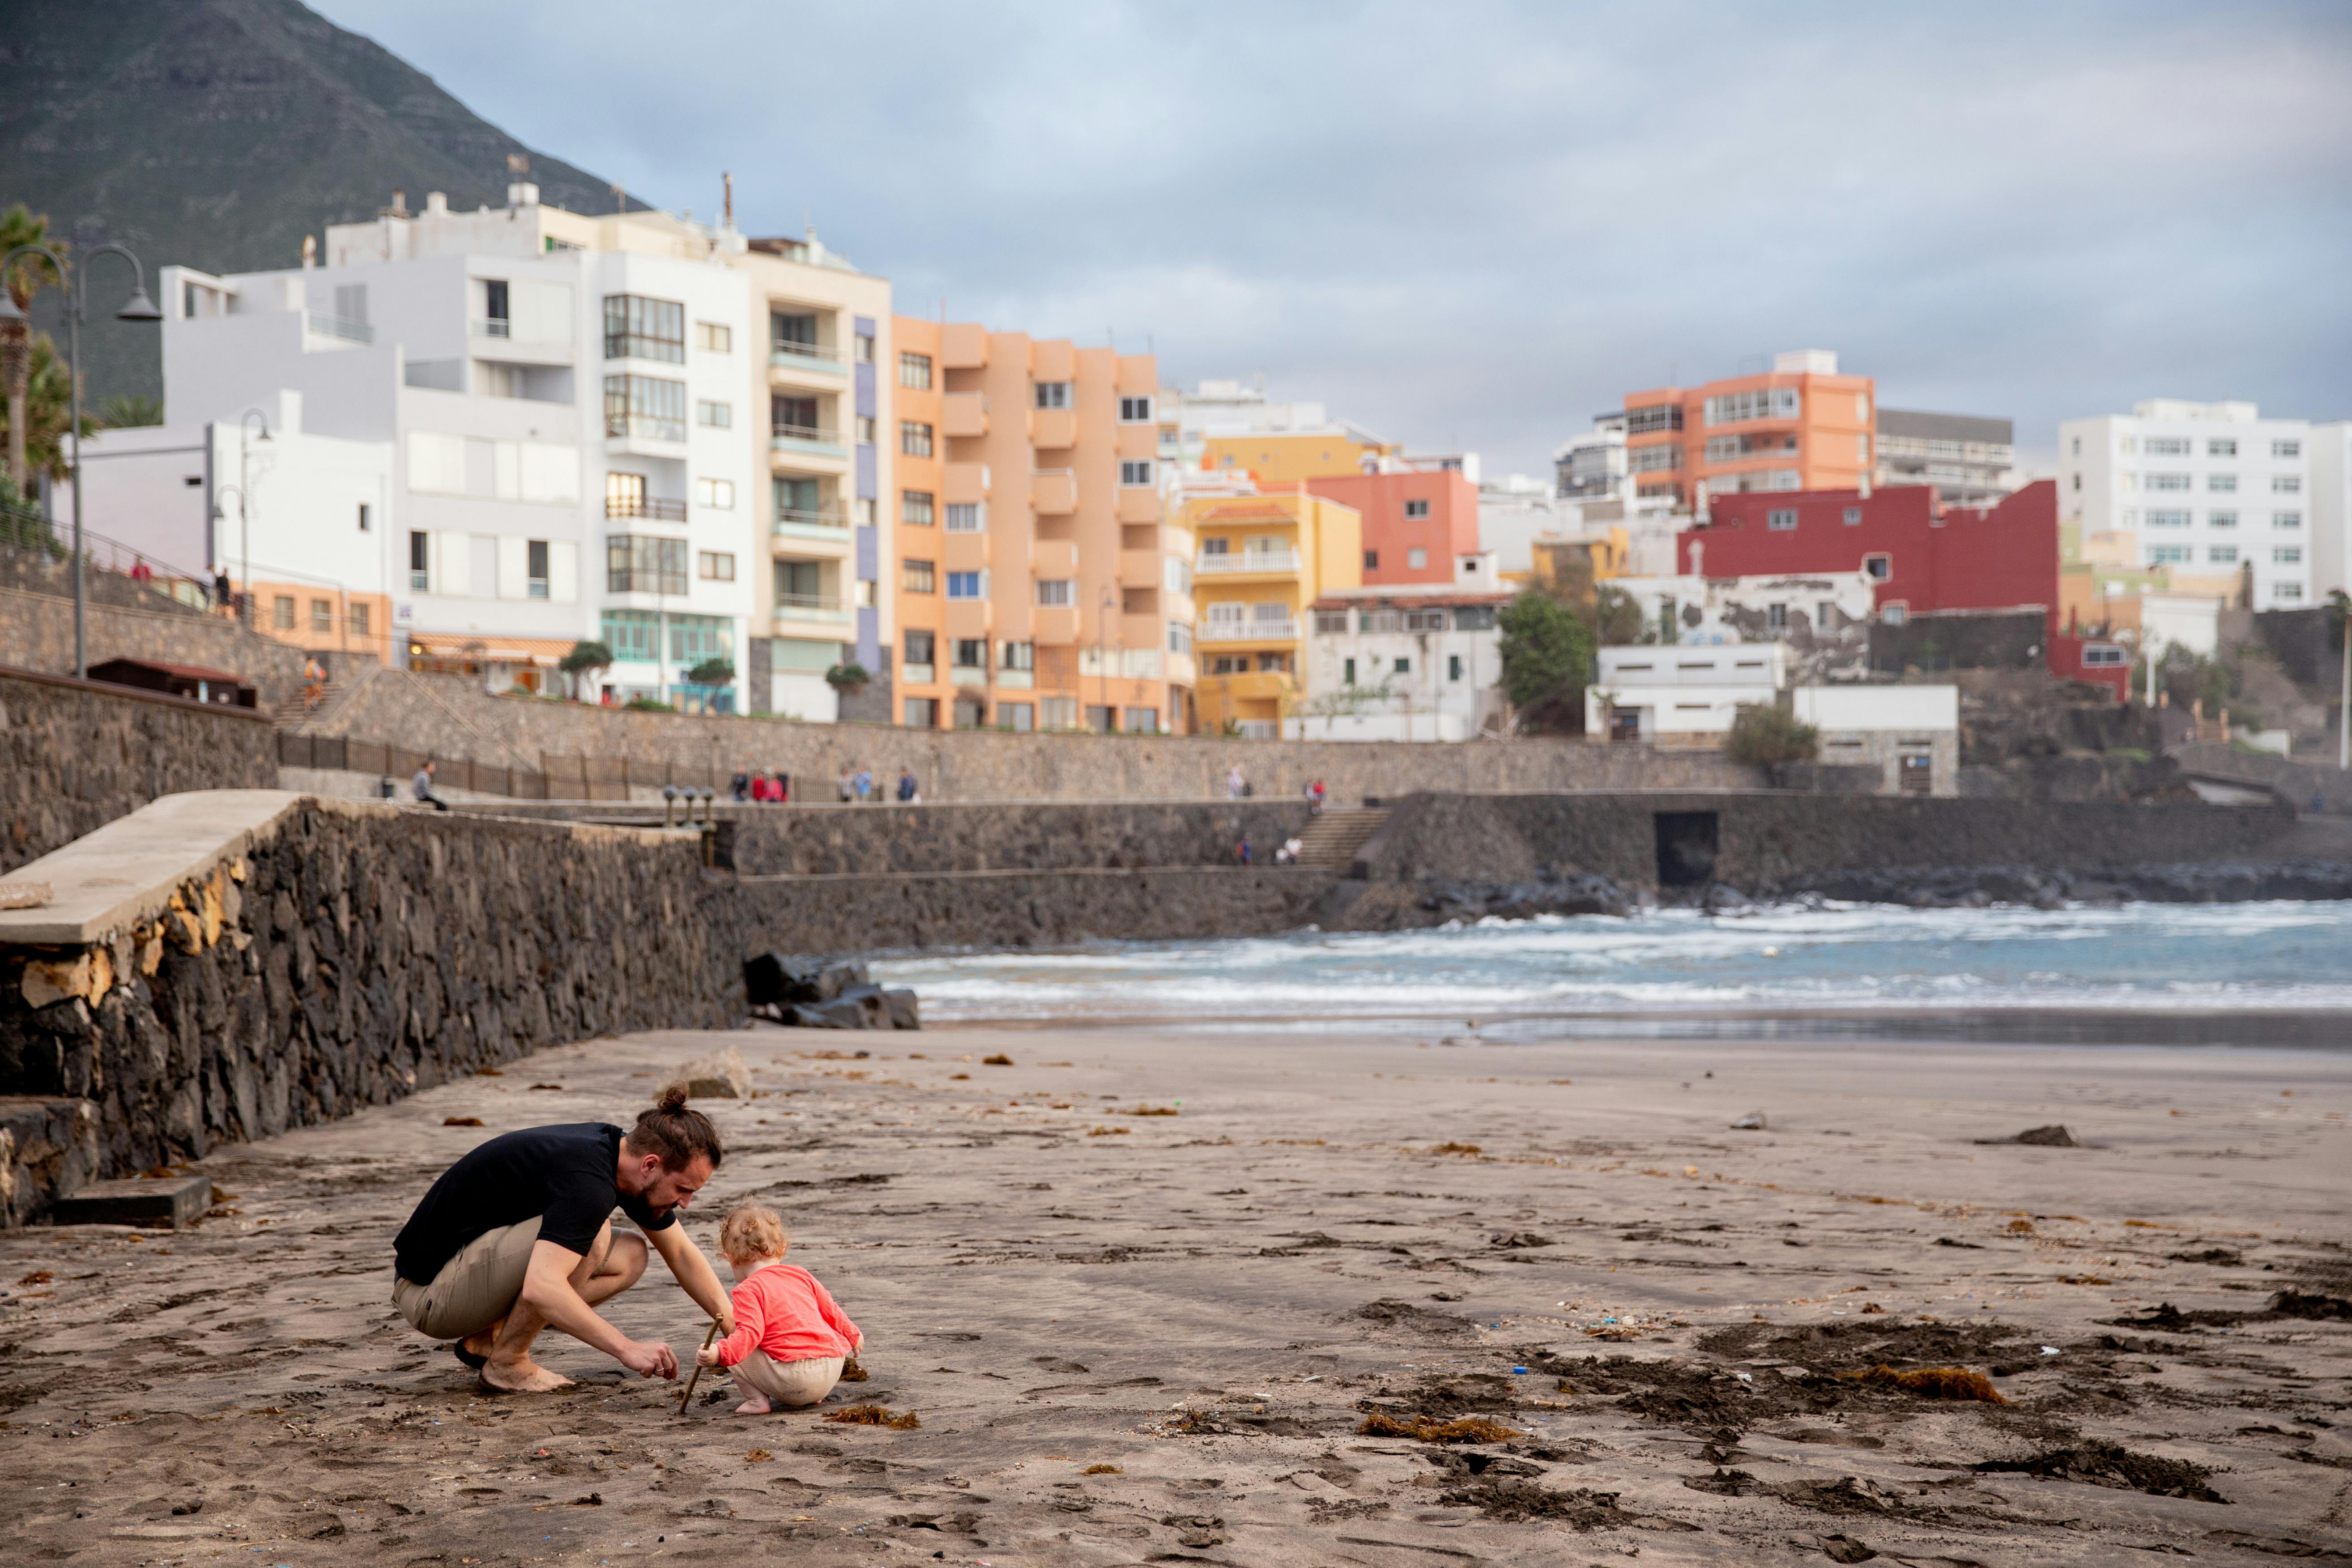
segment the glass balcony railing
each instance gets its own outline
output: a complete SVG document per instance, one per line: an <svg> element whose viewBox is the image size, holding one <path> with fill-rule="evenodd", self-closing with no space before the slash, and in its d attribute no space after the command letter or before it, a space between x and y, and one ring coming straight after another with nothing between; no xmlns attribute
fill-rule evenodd
<svg viewBox="0 0 2352 1568"><path fill-rule="evenodd" d="M607 495L605 501L605 516L609 519L638 518L681 522L687 521L687 508L684 500L658 498Z"/></svg>
<svg viewBox="0 0 2352 1568"><path fill-rule="evenodd" d="M850 618L849 608L844 600L834 596L793 595L778 595L775 601L774 616L777 620L827 624L846 624Z"/></svg>

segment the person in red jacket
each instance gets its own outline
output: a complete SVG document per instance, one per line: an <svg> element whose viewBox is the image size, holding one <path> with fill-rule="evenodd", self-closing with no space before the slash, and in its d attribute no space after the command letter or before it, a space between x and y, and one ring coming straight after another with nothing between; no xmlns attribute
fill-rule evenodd
<svg viewBox="0 0 2352 1568"><path fill-rule="evenodd" d="M822 1401L839 1380L846 1358L863 1350L863 1332L844 1314L823 1285L805 1270L783 1262L790 1238L776 1213L761 1205L746 1203L730 1212L722 1225L719 1247L739 1282L730 1297L734 1332L698 1352L698 1365L730 1368L746 1398L735 1414L767 1415L776 1405L801 1408Z"/></svg>

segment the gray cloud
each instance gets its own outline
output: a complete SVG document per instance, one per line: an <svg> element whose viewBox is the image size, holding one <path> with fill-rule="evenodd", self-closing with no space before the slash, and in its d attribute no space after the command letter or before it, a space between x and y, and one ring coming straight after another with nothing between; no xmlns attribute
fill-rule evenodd
<svg viewBox="0 0 2352 1568"><path fill-rule="evenodd" d="M901 309L1097 342L1156 347L1170 382L1265 370L1276 395L1313 399L1412 446L1480 448L1492 469L1541 470L1550 447L1630 389L1728 374L1777 348L1833 347L1893 405L2012 416L2027 454L2050 454L2058 420L2155 395L2252 398L2276 413L2352 416L2352 307L2339 283L2352 252L2344 154L2352 136L2352 10L2318 4L1847 5L1053 5L709 4L659 13L605 0L323 0L323 14L390 47L506 129L669 206L715 211L720 169L733 169L746 227L797 232L805 212L831 244L896 281Z"/></svg>

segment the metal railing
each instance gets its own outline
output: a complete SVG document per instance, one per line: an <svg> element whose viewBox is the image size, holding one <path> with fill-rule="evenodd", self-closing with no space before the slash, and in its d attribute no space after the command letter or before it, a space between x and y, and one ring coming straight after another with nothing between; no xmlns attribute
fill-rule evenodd
<svg viewBox="0 0 2352 1568"><path fill-rule="evenodd" d="M684 420L648 416L608 414L604 422L607 437L618 438L634 437L683 445L688 437Z"/></svg>
<svg viewBox="0 0 2352 1568"><path fill-rule="evenodd" d="M509 339L512 335L510 320L500 318L482 318L474 320L471 324L473 336L496 339Z"/></svg>
<svg viewBox="0 0 2352 1568"><path fill-rule="evenodd" d="M846 534L850 525L845 515L836 508L826 507L811 510L798 509L784 509L778 511L774 521L778 529L814 529Z"/></svg>
<svg viewBox="0 0 2352 1568"><path fill-rule="evenodd" d="M326 312L306 311L306 323L310 331L359 343L372 343L373 340L373 326L365 321L341 318Z"/></svg>
<svg viewBox="0 0 2352 1568"><path fill-rule="evenodd" d="M813 426L778 424L772 426L772 443L792 443L785 449L821 447L830 448L846 454L839 430Z"/></svg>
<svg viewBox="0 0 2352 1568"><path fill-rule="evenodd" d="M1221 553L1202 553L1196 558L1193 568L1196 575L1211 575L1257 573L1292 574L1300 570L1300 553L1295 550L1279 551L1252 551Z"/></svg>
<svg viewBox="0 0 2352 1568"><path fill-rule="evenodd" d="M687 521L687 504L681 500L608 495L605 500L605 516L610 519L644 518L656 521Z"/></svg>
<svg viewBox="0 0 2352 1568"><path fill-rule="evenodd" d="M845 623L849 619L846 603L837 596L791 595L777 595L775 600L774 615L777 619L836 623Z"/></svg>
<svg viewBox="0 0 2352 1568"><path fill-rule="evenodd" d="M835 370L845 363L844 357L838 351L810 342L803 342L788 340L772 340L770 360L772 367Z"/></svg>

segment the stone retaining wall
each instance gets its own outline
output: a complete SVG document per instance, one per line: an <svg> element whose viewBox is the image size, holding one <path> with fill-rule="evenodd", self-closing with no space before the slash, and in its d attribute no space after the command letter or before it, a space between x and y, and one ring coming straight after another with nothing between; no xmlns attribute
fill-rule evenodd
<svg viewBox="0 0 2352 1568"><path fill-rule="evenodd" d="M2211 742L2189 742L2173 748L2169 753L2184 773L2275 791L2297 809L2308 809L2315 795L2325 814L2352 816L2352 773L2326 763L2288 759Z"/></svg>
<svg viewBox="0 0 2352 1568"><path fill-rule="evenodd" d="M305 655L299 648L260 636L226 618L168 606L133 608L91 602L86 611L87 658L91 666L114 658L127 658L204 667L236 673L255 686L262 710L272 712L301 697ZM0 642L11 665L35 670L69 674L73 668L73 607L71 598L0 585Z"/></svg>
<svg viewBox="0 0 2352 1568"><path fill-rule="evenodd" d="M2146 864L2216 861L2255 856L2294 829L2294 814L2284 806L2056 803L1661 791L1612 795L1416 795L1394 803L1391 819L1357 857L1373 881L1524 881L1551 871L1597 873L1630 888L1659 887L1659 815L1712 815L1717 845L1711 879L1763 892L1813 874L1853 869L2015 866L2078 870Z"/></svg>
<svg viewBox="0 0 2352 1568"><path fill-rule="evenodd" d="M387 669L358 689L314 726L316 731L507 766L545 756L629 759L678 766L722 784L739 767L786 772L798 801L830 801L843 766L869 766L886 789L908 767L928 801L1223 799L1228 769L1238 763L1258 800L1294 799L1318 776L1336 804L1416 790L1532 791L1586 789L1756 787L1767 782L1760 772L1706 751L1659 752L1648 747L1544 739L1461 743L1256 742L1207 737L1144 737L935 731L625 710L541 700L488 696L461 678Z"/></svg>
<svg viewBox="0 0 2352 1568"><path fill-rule="evenodd" d="M270 787L278 777L274 739L268 721L251 712L100 683L0 667L0 875L32 861L163 795L189 790Z"/></svg>

